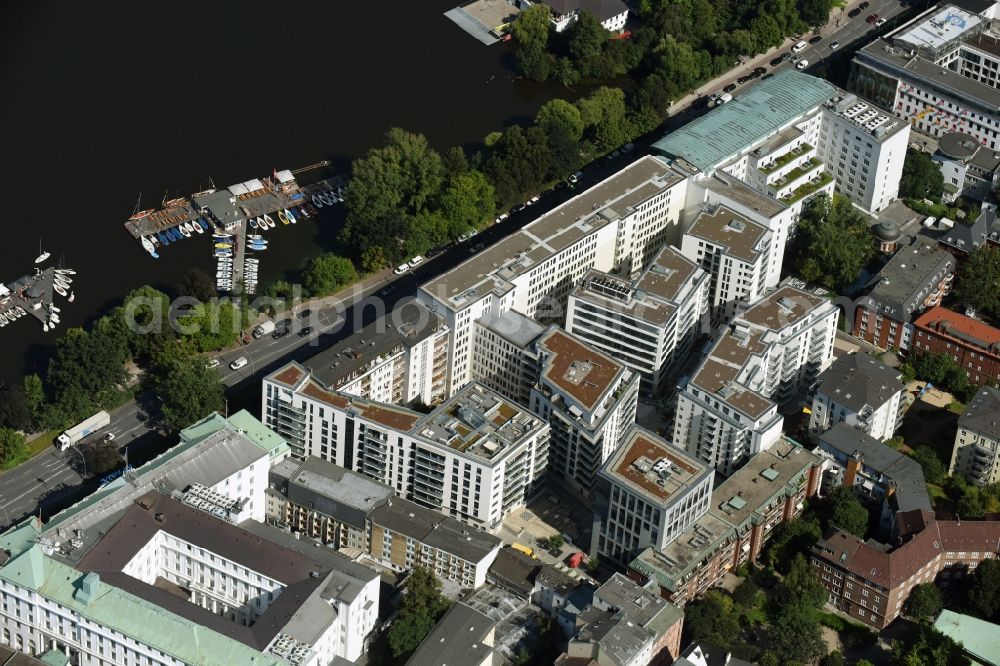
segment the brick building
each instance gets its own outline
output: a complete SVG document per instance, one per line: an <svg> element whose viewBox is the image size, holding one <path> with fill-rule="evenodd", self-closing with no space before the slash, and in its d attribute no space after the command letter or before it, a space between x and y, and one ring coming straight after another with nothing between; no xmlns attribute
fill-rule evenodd
<svg viewBox="0 0 1000 666"><path fill-rule="evenodd" d="M912 353L918 354L931 352L948 354L964 369L971 383L979 385L989 382L1000 382L1000 330L969 317L938 306L927 311L916 320Z"/></svg>

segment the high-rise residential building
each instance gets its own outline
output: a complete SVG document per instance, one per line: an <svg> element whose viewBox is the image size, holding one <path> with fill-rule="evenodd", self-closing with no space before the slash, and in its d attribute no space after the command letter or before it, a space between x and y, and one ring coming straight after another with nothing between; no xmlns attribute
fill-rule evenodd
<svg viewBox="0 0 1000 666"><path fill-rule="evenodd" d="M546 332L546 328L522 314L512 310L501 313L487 315L474 322L471 375L474 380L510 399L522 405L530 404L530 388L537 383L540 371L535 343Z"/></svg>
<svg viewBox="0 0 1000 666"><path fill-rule="evenodd" d="M227 666L231 664L320 666L338 659L359 659L378 618L379 576L375 571L259 522L263 515L268 467L288 457L288 445L244 411L227 420L214 414L185 430L177 447L108 484L43 525L34 517L0 534L0 601L8 611L0 614L3 643L33 655L56 649L80 665L127 664Z"/></svg>
<svg viewBox="0 0 1000 666"><path fill-rule="evenodd" d="M831 364L838 311L827 299L789 286L784 286L753 304L735 318L689 379L679 395L674 424L673 443L727 476L755 453L767 449L780 439L783 420L777 406L798 399L812 388L819 374Z"/></svg>
<svg viewBox="0 0 1000 666"><path fill-rule="evenodd" d="M597 554L625 565L647 547L662 549L708 511L713 484L714 471L647 431L634 425L628 436L600 470L596 483L597 513L601 520L597 543Z"/></svg>
<svg viewBox="0 0 1000 666"><path fill-rule="evenodd" d="M405 405L413 403L432 405L444 399L446 386L448 331L440 317L418 302L412 300L402 304L374 322L301 363L290 363L264 378L265 394L268 386L287 385L278 377L284 373L294 374L302 385L308 383L328 392L341 392L376 401ZM298 427L298 422L265 414L265 423L289 441L293 456L301 460L320 444L317 431L313 433Z"/></svg>
<svg viewBox="0 0 1000 666"><path fill-rule="evenodd" d="M425 415L407 408L322 389L301 366L291 363L270 376L264 385L262 410L266 423L286 424L305 433L306 455L315 456L363 474L393 488L398 495L440 511L455 518L493 532L507 515L525 502L525 498L539 480L548 462L549 426L535 414L474 382Z"/></svg>
<svg viewBox="0 0 1000 666"><path fill-rule="evenodd" d="M674 372L678 363L684 361L701 331L701 319L708 307L709 281L708 274L674 247L667 246L660 251L646 270L635 280L631 281L595 270L589 273L569 298L566 328L568 332L622 362L642 375L641 390L645 395L655 395L665 388L664 383Z"/></svg>
<svg viewBox="0 0 1000 666"><path fill-rule="evenodd" d="M853 335L884 349L895 347L901 350L909 350L914 338L913 317L926 309L938 305L950 290L957 264L956 259L929 237L919 234L908 243L901 246L879 272L874 288L865 296L858 300L855 310Z"/></svg>
<svg viewBox="0 0 1000 666"><path fill-rule="evenodd" d="M709 276L709 301L713 322L726 322L731 319L740 303L747 304L757 300L765 292L773 236L767 227L751 220L720 204L714 208L700 211L682 237L681 252L704 270Z"/></svg>
<svg viewBox="0 0 1000 666"><path fill-rule="evenodd" d="M686 177L656 157L646 156L555 208L455 268L420 286L417 298L442 316L450 331L449 352L449 395L471 380L475 320L513 310L547 324L564 320L567 299L574 287L591 269L636 276L664 244L677 244L680 236L679 218L686 198Z"/></svg>
<svg viewBox="0 0 1000 666"><path fill-rule="evenodd" d="M920 315L913 324L914 331L910 354L919 355L930 353L949 355L965 372L971 384L978 386L989 383L1000 383L1000 329L973 318L936 305Z"/></svg>
<svg viewBox="0 0 1000 666"><path fill-rule="evenodd" d="M715 109L670 134L654 144L655 151L672 158L691 175L695 183L721 170L795 211L791 217L774 217L782 225L771 228L779 247L784 247L791 225L806 201L819 193L832 193L835 188L864 210L875 214L896 198L909 134L909 125L886 110L880 109L816 77L786 69L750 88L732 101ZM772 272L771 284L777 284L778 272Z"/></svg>
<svg viewBox="0 0 1000 666"><path fill-rule="evenodd" d="M945 3L932 7L904 26L860 49L854 58L848 84L851 90L894 112L923 134L940 137L952 132L963 132L993 152L1000 148L1000 93L997 89L1000 78L1000 35L995 26L998 15L997 4L992 2L978 3L976 7L964 7L965 3Z"/></svg>
<svg viewBox="0 0 1000 666"><path fill-rule="evenodd" d="M961 475L969 481L981 485L986 485L1000 482L1000 390L992 387L983 386L969 403L964 413L959 419L949 469L950 474Z"/></svg>
<svg viewBox="0 0 1000 666"><path fill-rule="evenodd" d="M589 494L597 471L624 439L635 421L640 380L639 375L611 357L587 345L560 329L553 327L535 343L539 352L540 373L537 385L531 389L531 409L551 425L551 436L549 468L583 493Z"/></svg>
<svg viewBox="0 0 1000 666"><path fill-rule="evenodd" d="M812 401L809 428L812 433L821 433L842 422L880 441L885 441L893 436L901 423L906 405L904 398L905 387L900 370L890 368L866 353L859 352L840 356L829 368L819 375L819 383Z"/></svg>
<svg viewBox="0 0 1000 666"><path fill-rule="evenodd" d="M702 516L662 549L646 548L629 563L629 576L643 583L658 585L660 595L675 604L682 606L701 595L724 578L725 574L744 564L755 562L777 526L801 515L806 500L819 492L821 459L792 440L782 439L771 448L758 454L712 492L709 511Z"/></svg>

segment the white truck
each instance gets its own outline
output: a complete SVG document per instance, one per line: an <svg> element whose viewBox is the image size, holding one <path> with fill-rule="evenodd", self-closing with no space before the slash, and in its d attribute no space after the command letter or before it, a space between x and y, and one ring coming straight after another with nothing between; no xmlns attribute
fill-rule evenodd
<svg viewBox="0 0 1000 666"><path fill-rule="evenodd" d="M70 447L89 435L105 427L110 424L110 417L109 413L105 411L101 411L82 422L64 432L57 437L56 441L61 451L65 451Z"/></svg>
<svg viewBox="0 0 1000 666"><path fill-rule="evenodd" d="M258 325L253 329L252 334L255 339L259 339L265 335L272 333L275 329L275 322L268 320Z"/></svg>

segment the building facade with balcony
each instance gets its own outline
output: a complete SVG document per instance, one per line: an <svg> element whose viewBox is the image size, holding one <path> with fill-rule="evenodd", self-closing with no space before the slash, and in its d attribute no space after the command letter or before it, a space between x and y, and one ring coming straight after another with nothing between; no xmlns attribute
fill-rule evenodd
<svg viewBox="0 0 1000 666"><path fill-rule="evenodd" d="M906 244L902 244L873 280L874 286L866 295L855 301L853 335L883 349L894 348L909 350L914 340L914 317L920 313L939 304L950 291L957 264L953 256L939 247L936 241L919 233Z"/></svg>
<svg viewBox="0 0 1000 666"><path fill-rule="evenodd" d="M602 467L596 480L595 511L602 520L597 538L597 553L624 566L646 548L662 549L708 511L712 492L714 472L650 432L634 426L627 438Z"/></svg>
<svg viewBox="0 0 1000 666"><path fill-rule="evenodd" d="M490 314L479 319L474 323L471 376L477 382L520 404L529 405L531 388L537 383L540 372L536 343L545 333L547 329L524 315L511 309L499 315Z"/></svg>
<svg viewBox="0 0 1000 666"><path fill-rule="evenodd" d="M638 373L554 326L537 343L541 371L537 384L531 389L530 408L549 424L551 432L549 468L583 494L592 492L594 479L599 469L626 438L636 418L640 378Z"/></svg>
<svg viewBox="0 0 1000 666"><path fill-rule="evenodd" d="M985 386L980 388L976 395L969 403L964 413L959 419L948 473L963 476L967 481L981 485L986 485L1000 482L1000 390Z"/></svg>
<svg viewBox="0 0 1000 666"><path fill-rule="evenodd" d="M819 374L831 364L838 310L826 299L786 285L750 306L733 320L728 329L717 341L681 390L675 415L673 443L726 476L731 475L746 459L780 441L783 418L778 412L778 406L798 399L813 388Z"/></svg>
<svg viewBox="0 0 1000 666"><path fill-rule="evenodd" d="M906 404L904 398L905 386L900 372L885 365L866 353L859 352L843 355L834 361L830 367L819 375L819 384L812 400L809 428L812 433L821 433L842 422L883 442L891 438L899 427L905 412Z"/></svg>
<svg viewBox="0 0 1000 666"><path fill-rule="evenodd" d="M314 382L305 370L293 364L273 374L263 388L263 411L266 421L282 424L286 429L301 432L305 455L315 456L360 473L393 488L395 494L491 532L497 530L504 518L523 504L545 470L549 459L549 425L541 418L474 382L427 414L395 405L366 400L345 393L327 391Z"/></svg>
<svg viewBox="0 0 1000 666"><path fill-rule="evenodd" d="M691 525L663 549L646 548L628 564L628 576L642 584L652 582L659 587L660 595L680 607L698 598L722 579L727 572L747 563L755 562L777 526L800 515L808 498L817 494L820 486L821 460L790 439L782 439L771 448L758 454L712 492L709 511Z"/></svg>
<svg viewBox="0 0 1000 666"><path fill-rule="evenodd" d="M566 330L588 344L621 361L641 375L641 392L652 397L667 388L665 384L691 351L701 332L702 318L707 311L709 299L709 275L674 247L666 246L657 254L648 268L635 280L630 281L600 271L591 271L569 297Z"/></svg>
<svg viewBox="0 0 1000 666"><path fill-rule="evenodd" d="M578 282L592 269L635 277L652 259L664 244L677 244L680 238L679 215L685 204L687 177L660 159L647 155L541 216L517 232L484 249L475 256L419 287L417 298L443 317L449 332L449 395L471 380L475 322L481 318L514 310L546 325L564 322L567 299Z"/></svg>
<svg viewBox="0 0 1000 666"><path fill-rule="evenodd" d="M939 353L949 355L965 372L971 384L978 385L1000 383L1000 330L980 321L940 306L935 306L920 315L914 323L914 336L911 354Z"/></svg>
<svg viewBox="0 0 1000 666"><path fill-rule="evenodd" d="M738 305L754 302L764 293L769 272L768 261L772 254L773 234L764 226L722 205L700 211L682 237L681 254L695 262L709 277L708 295L711 320L716 323L728 322L736 312Z"/></svg>

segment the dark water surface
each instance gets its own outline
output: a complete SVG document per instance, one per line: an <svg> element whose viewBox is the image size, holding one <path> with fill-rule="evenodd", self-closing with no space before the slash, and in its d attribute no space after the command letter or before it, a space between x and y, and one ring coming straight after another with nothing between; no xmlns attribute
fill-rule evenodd
<svg viewBox="0 0 1000 666"><path fill-rule="evenodd" d="M0 243L0 281L9 282L30 271L41 240L54 259L78 270L75 303L60 302L62 322L54 335L27 317L0 330L0 381L19 381L24 372L43 371L58 331L87 323L140 284L170 287L193 265L214 272L207 238L198 237L164 248L159 261L152 260L122 227L141 193L143 208L158 206L165 193L183 195L208 187L210 177L218 187L330 159L344 172L350 159L366 152L393 125L424 133L439 150L457 143L471 144L500 126L532 114L544 101L567 91L514 79L504 65L505 45L485 47L442 16L457 0L366 2L196 2L140 3L100 0L86 3L61 2L5 3L0 13L0 186L4 201ZM272 231L270 250L261 256L261 282L266 284L332 244L341 210L323 220Z"/></svg>

